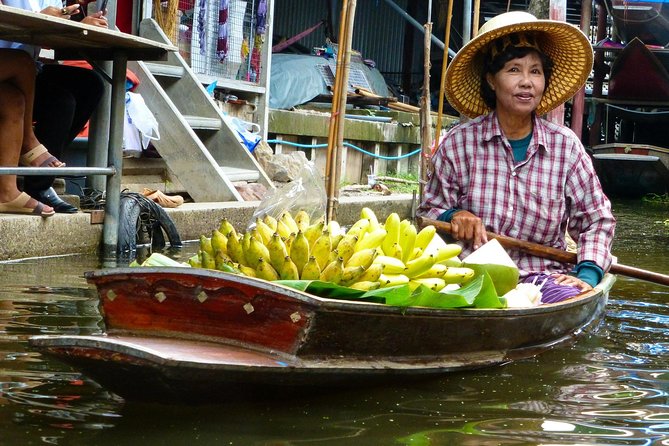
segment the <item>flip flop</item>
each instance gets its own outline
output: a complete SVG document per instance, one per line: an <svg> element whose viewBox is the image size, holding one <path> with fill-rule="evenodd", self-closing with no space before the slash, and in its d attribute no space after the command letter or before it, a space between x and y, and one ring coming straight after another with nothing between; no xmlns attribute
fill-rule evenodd
<svg viewBox="0 0 669 446"><path fill-rule="evenodd" d="M20 156L19 164L24 167L51 167L48 165L55 161L59 162L61 164L54 167L65 167L65 163L63 163L54 156L49 153L46 147L42 143L34 148L25 153ZM33 165L33 162L45 153L50 155L39 165Z"/></svg>
<svg viewBox="0 0 669 446"><path fill-rule="evenodd" d="M44 218L55 215L55 211L47 212L44 211L44 204L36 200L37 205L31 208L26 206L29 201L34 199L25 192L21 192L17 197L9 202L4 203L0 203L0 213L13 214L23 214L40 216Z"/></svg>
<svg viewBox="0 0 669 446"><path fill-rule="evenodd" d="M184 200L182 196L178 195L169 196L158 190L152 190L145 187L142 194L149 199L157 203L162 207L167 208L174 208L179 206L183 204Z"/></svg>

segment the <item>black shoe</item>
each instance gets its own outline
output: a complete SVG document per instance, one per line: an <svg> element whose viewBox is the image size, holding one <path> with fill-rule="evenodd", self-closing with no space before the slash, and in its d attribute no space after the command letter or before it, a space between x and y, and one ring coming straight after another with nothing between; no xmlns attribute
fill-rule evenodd
<svg viewBox="0 0 669 446"><path fill-rule="evenodd" d="M78 208L64 201L60 198L52 187L44 190L33 192L28 193L35 199L50 207L54 208L56 213L64 213L71 214L80 212Z"/></svg>

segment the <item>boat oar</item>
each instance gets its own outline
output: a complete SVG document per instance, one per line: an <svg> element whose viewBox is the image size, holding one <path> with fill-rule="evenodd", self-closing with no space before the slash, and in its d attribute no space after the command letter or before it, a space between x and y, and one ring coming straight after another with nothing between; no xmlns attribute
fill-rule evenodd
<svg viewBox="0 0 669 446"><path fill-rule="evenodd" d="M498 234L487 232L487 239L497 239L502 246L508 249L518 250L539 257L549 259L564 263L577 264L577 257L576 253L566 251ZM610 272L659 284L669 286L669 275L666 275L621 264L615 263L610 267ZM451 224L446 222L439 221L420 217L416 217L419 228L429 225L433 225L437 230L451 234Z"/></svg>

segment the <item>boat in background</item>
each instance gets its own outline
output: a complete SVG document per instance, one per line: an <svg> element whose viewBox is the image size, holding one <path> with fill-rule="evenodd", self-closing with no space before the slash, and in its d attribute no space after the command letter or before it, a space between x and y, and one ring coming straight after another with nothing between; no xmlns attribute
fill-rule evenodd
<svg viewBox="0 0 669 446"><path fill-rule="evenodd" d="M631 42L634 38L638 38L647 44L663 47L669 44L669 5L663 0L606 0L606 5L615 25L615 31L622 42Z"/></svg>
<svg viewBox="0 0 669 446"><path fill-rule="evenodd" d="M86 279L97 287L106 330L98 335L51 335L30 337L31 346L74 366L107 388L128 399L204 401L226 400L235 395L246 397L324 388L349 387L425 378L453 372L492 366L532 356L570 342L601 320L615 276L607 274L599 286L564 302L520 309L442 309L418 307L401 308L378 303L322 298L267 281L200 268L144 267L107 269L86 273Z"/></svg>

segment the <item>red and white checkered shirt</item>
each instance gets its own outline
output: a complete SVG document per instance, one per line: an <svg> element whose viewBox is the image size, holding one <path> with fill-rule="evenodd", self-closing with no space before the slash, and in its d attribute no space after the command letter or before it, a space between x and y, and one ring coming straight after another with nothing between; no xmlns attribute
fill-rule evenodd
<svg viewBox="0 0 669 446"><path fill-rule="evenodd" d="M615 221L609 200L604 194L590 158L576 135L569 129L535 117L532 138L524 161L515 164L511 146L501 130L495 111L454 127L444 138L433 158L434 171L425 188L423 201L417 214L436 220L443 212L452 208L467 210L481 218L488 231L560 249L566 249L566 229L578 245L578 261L592 261L606 271L613 261L610 250L615 228ZM524 276L531 272L569 272L571 266L509 249L509 254L516 263ZM471 243L463 246L462 258L471 252Z"/></svg>

